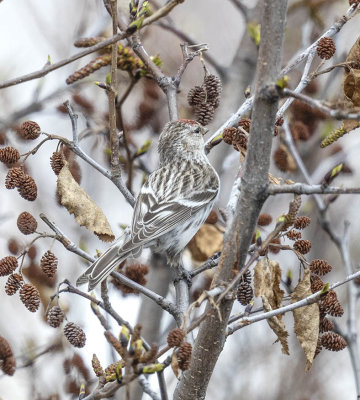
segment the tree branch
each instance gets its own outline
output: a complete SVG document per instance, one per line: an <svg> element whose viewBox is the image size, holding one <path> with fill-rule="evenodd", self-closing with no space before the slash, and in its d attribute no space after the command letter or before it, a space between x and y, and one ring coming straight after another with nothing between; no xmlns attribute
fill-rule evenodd
<svg viewBox="0 0 360 400"><path fill-rule="evenodd" d="M271 147L272 133L277 107L278 97L273 87L276 78L279 74L287 2L284 0L275 2L264 0L264 7L261 28L261 40L257 71L257 83L255 92L253 113L244 174L234 217L226 230L223 249L217 273L213 283L227 282L232 279L234 264L242 268L245 261L255 224L266 196L265 191L267 186ZM194 348L189 370L185 371L174 393L174 400L183 400L204 399L208 383L225 341L225 332L233 301L225 298L216 311L208 309L210 316L201 324ZM219 312L221 316L221 321L218 317Z"/></svg>
<svg viewBox="0 0 360 400"><path fill-rule="evenodd" d="M296 184L282 185L269 184L266 192L270 195L282 194L289 193L310 195L315 194L360 194L360 188L349 188L335 187L329 186L325 187L322 185L314 185L302 183L294 183Z"/></svg>

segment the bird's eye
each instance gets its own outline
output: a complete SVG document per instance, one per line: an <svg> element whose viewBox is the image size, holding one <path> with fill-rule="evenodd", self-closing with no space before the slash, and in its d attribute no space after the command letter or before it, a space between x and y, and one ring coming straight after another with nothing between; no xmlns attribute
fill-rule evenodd
<svg viewBox="0 0 360 400"><path fill-rule="evenodd" d="M198 127L193 131L196 133L200 133L200 127Z"/></svg>

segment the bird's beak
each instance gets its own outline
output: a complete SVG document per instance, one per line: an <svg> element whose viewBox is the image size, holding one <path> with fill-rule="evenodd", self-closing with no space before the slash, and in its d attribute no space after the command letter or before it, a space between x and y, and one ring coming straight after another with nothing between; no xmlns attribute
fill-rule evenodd
<svg viewBox="0 0 360 400"><path fill-rule="evenodd" d="M203 131L203 136L205 136L209 131L209 129L205 128L203 129L204 133Z"/></svg>

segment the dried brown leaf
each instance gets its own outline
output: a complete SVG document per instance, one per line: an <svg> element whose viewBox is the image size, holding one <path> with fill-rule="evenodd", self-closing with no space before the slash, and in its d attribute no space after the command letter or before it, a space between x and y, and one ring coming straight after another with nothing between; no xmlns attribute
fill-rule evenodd
<svg viewBox="0 0 360 400"><path fill-rule="evenodd" d="M215 225L207 224L202 225L197 233L189 243L188 247L194 260L201 262L205 261L216 252L221 251L223 244L223 234Z"/></svg>
<svg viewBox="0 0 360 400"><path fill-rule="evenodd" d="M278 338L275 342L275 343L279 341L280 341L282 348L282 353L289 355L289 347L287 341L287 339L289 335L286 329L284 322L276 316L270 318L268 318L267 321L270 327L277 336ZM261 296L262 298L264 309L266 312L271 311L273 310L270 305L267 298L265 296Z"/></svg>
<svg viewBox="0 0 360 400"><path fill-rule="evenodd" d="M175 376L178 377L179 375L179 365L178 358L175 350L172 355L171 365L172 371L173 371Z"/></svg>
<svg viewBox="0 0 360 400"><path fill-rule="evenodd" d="M316 303L293 310L293 314L295 322L295 333L304 351L307 361L305 371L308 371L311 367L314 358L318 340L320 317L319 308L317 303ZM291 303L293 303L303 299L312 294L310 278L310 270L306 268L303 279L298 284L291 295Z"/></svg>
<svg viewBox="0 0 360 400"><path fill-rule="evenodd" d="M57 188L60 195L62 205L66 207L70 214L74 214L75 219L80 226L84 226L96 234L102 241L110 242L114 240L114 235L111 229L110 225L101 209L79 185L74 179L70 171L67 162L59 173L57 183Z"/></svg>
<svg viewBox="0 0 360 400"><path fill-rule="evenodd" d="M259 260L254 269L254 280L255 296L262 298L263 304L265 311L270 311L279 308L281 305L284 292L280 289L281 271L279 263L274 261L263 258L264 259ZM278 315L267 320L270 327L277 336L282 346L282 352L285 354L289 354L289 349L287 341L288 334L285 325L282 321L282 316Z"/></svg>
<svg viewBox="0 0 360 400"><path fill-rule="evenodd" d="M359 68L360 52L360 38L358 38L352 47L346 59L347 62L354 62L354 66L356 66L356 69L351 67L345 70L343 81L343 88L345 96L350 99L354 106L360 106L360 72Z"/></svg>

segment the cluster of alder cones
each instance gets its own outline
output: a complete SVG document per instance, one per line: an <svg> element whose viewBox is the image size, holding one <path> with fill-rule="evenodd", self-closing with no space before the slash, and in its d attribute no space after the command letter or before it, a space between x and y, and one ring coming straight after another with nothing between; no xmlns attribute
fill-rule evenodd
<svg viewBox="0 0 360 400"><path fill-rule="evenodd" d="M203 82L201 86L196 86L189 91L187 99L188 99L188 104L191 106L194 113L197 121L204 126L208 124L212 121L214 117L215 111L218 107L220 103L220 97L222 89L222 85L220 79L215 75L206 73Z"/></svg>
<svg viewBox="0 0 360 400"><path fill-rule="evenodd" d="M5 187L8 189L13 189L17 188L20 196L29 201L34 201L37 197L37 186L33 178L27 173L23 164L17 165L20 158L20 153L16 148L9 146L6 147L0 148L0 161L10 167L5 179ZM18 131L22 138L29 140L33 140L39 137L41 130L38 124L33 121L26 121L20 127Z"/></svg>
<svg viewBox="0 0 360 400"><path fill-rule="evenodd" d="M324 293L318 302L320 314L319 335L318 343L315 356L317 356L323 347L324 348L333 351L340 351L346 347L346 341L342 336L332 331L335 325L325 316L340 317L343 315L344 311L340 303L334 289ZM273 240L268 247L268 250L276 253L281 250L280 238L285 236L290 240L294 242L293 247L294 251L303 255L308 253L311 248L311 241L302 239L301 231L310 225L311 219L305 216L297 216L301 203L301 196L296 196L293 202L290 203L289 212L286 216L280 235ZM309 262L309 267L311 274L311 289L313 293L323 290L325 284L320 277L324 276L332 270L332 266L326 261L321 259L316 259ZM242 277L237 290L237 298L240 303L245 306L251 303L254 295L251 283L251 274L248 270ZM258 219L258 226L268 226L272 221L272 217L268 214L261 214ZM261 246L261 238L260 240L254 236L253 242ZM260 254L265 255L266 251Z"/></svg>

